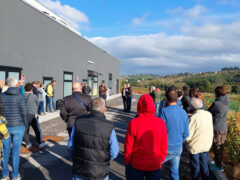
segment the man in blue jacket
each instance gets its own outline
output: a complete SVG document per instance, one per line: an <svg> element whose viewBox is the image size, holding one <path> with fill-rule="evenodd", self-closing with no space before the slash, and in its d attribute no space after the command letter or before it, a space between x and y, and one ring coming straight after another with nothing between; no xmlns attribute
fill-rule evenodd
<svg viewBox="0 0 240 180"><path fill-rule="evenodd" d="M168 106L162 109L162 111L160 115L160 118L164 120L166 125L168 137L168 150L167 155L165 161L169 163L171 174L171 178L175 180L179 180L179 168L180 158L182 151L182 145L185 140L189 135L189 123L188 116L185 110L180 107L177 103L177 99L178 97L177 93L175 89L169 88L166 92L165 98Z"/></svg>
<svg viewBox="0 0 240 180"><path fill-rule="evenodd" d="M11 143L12 145L12 168L13 166L12 174L12 178L13 180L17 180L21 179L19 172L19 157L20 149L25 129L25 124L26 126L28 122L27 113L27 108L26 101L24 96L20 91L18 87L18 80L15 78L11 77L7 79L8 90L0 95L2 100L2 114L6 119L8 123L7 126L10 135L8 139L4 140L3 139L4 151L4 155L2 175L2 179L8 179L9 177L9 172L8 163L11 150Z"/></svg>
<svg viewBox="0 0 240 180"><path fill-rule="evenodd" d="M71 135L69 141L69 147L73 153L73 180L83 180L94 179L109 180L110 160L114 159L117 157L119 150L118 142L117 139L113 124L107 120L104 114L105 110L105 100L100 97L93 100L92 104L93 106L92 110L89 115L84 115L77 118L73 127Z"/></svg>

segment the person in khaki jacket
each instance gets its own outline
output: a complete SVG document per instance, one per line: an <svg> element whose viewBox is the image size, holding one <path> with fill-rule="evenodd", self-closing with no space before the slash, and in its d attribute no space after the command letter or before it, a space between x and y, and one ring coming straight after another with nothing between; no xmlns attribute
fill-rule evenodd
<svg viewBox="0 0 240 180"><path fill-rule="evenodd" d="M212 145L213 139L213 121L211 113L202 109L203 105L203 103L201 99L196 98L192 98L191 100L191 104L194 109L193 115L190 118L189 128L190 134L188 138L186 140L188 144L188 149L190 150L190 154L192 177L193 180L201 178L199 177L201 176L204 180L209 178L208 157L208 153Z"/></svg>

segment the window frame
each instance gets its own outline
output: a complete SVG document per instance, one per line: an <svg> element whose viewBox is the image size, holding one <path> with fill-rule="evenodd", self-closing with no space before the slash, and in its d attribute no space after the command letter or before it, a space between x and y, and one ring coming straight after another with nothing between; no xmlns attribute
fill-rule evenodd
<svg viewBox="0 0 240 180"><path fill-rule="evenodd" d="M73 85L73 72L65 71L63 71L63 98L67 96L64 96L64 83L67 82L71 82ZM65 80L65 75L71 75L72 76L72 80ZM73 91L72 92L73 94Z"/></svg>
<svg viewBox="0 0 240 180"><path fill-rule="evenodd" d="M9 72L14 72L19 73L19 79L18 80L22 79L21 78L23 68L17 67L8 66L4 66L0 65L0 71L4 71L5 73L5 82L9 76Z"/></svg>

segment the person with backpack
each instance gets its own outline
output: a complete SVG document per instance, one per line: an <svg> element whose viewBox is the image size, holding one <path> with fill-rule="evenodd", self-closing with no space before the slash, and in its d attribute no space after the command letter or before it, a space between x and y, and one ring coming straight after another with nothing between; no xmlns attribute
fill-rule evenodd
<svg viewBox="0 0 240 180"><path fill-rule="evenodd" d="M29 149L33 146L32 145L29 139L29 130L30 126L32 127L35 133L36 137L36 139L39 145L39 146L37 147L42 148L46 146L45 142L42 141L42 135L39 123L38 112L39 100L37 95L33 94L33 86L31 83L27 83L25 86L25 93L27 105L28 111L28 123L25 128L24 141L26 144L26 148Z"/></svg>
<svg viewBox="0 0 240 180"><path fill-rule="evenodd" d="M61 118L65 121L67 125L67 130L70 137L72 129L74 122L75 124L75 120L78 116L85 115L89 114L89 112L91 108L92 100L91 96L83 94L82 91L82 86L79 82L75 82L72 87L73 89L73 94L64 98L64 102L62 107L60 110L60 114Z"/></svg>

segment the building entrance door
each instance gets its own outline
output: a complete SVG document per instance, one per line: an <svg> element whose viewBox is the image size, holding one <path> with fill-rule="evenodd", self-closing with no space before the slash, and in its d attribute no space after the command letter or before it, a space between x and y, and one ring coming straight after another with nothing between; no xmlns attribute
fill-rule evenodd
<svg viewBox="0 0 240 180"><path fill-rule="evenodd" d="M88 76L88 84L91 89L92 89L91 94L92 97L97 97L98 95L98 76L97 76L90 74Z"/></svg>
<svg viewBox="0 0 240 180"><path fill-rule="evenodd" d="M48 84L50 84L53 79L52 77L43 77L44 90L45 89L46 90Z"/></svg>

